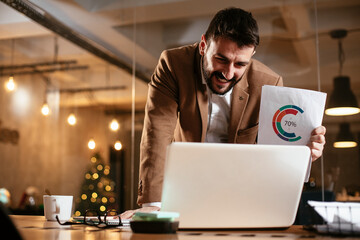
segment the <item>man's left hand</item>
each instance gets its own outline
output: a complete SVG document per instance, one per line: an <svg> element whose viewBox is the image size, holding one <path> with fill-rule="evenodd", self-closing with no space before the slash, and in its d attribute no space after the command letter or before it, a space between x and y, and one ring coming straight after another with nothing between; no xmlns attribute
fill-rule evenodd
<svg viewBox="0 0 360 240"><path fill-rule="evenodd" d="M325 142L325 138L326 128L323 126L321 126L316 128L312 131L309 144L306 146L310 147L311 153L312 161L314 161L319 158L322 154L324 147L326 140Z"/></svg>

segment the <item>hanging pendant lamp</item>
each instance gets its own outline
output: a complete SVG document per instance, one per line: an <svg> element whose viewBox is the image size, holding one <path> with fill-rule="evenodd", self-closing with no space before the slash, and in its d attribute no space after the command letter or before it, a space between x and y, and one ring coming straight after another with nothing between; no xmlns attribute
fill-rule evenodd
<svg viewBox="0 0 360 240"><path fill-rule="evenodd" d="M325 114L332 116L341 116L352 115L360 113L360 109L355 96L351 89L350 82L350 77L342 75L343 64L345 60L345 56L342 45L342 39L347 36L347 30L333 30L330 34L333 39L338 39L339 54L338 57L340 66L339 71L339 76L334 78L334 89L330 96L329 100L328 107L325 111Z"/></svg>
<svg viewBox="0 0 360 240"><path fill-rule="evenodd" d="M334 89L330 97L328 107L325 111L326 114L332 116L338 116L353 115L359 113L360 111L356 98L350 87L350 78L347 76L338 76L334 78Z"/></svg>
<svg viewBox="0 0 360 240"><path fill-rule="evenodd" d="M341 123L340 125L340 129L336 137L336 139L333 145L336 148L350 148L355 147L357 146L357 142L356 142L353 134L351 133L350 128L350 124L348 123Z"/></svg>

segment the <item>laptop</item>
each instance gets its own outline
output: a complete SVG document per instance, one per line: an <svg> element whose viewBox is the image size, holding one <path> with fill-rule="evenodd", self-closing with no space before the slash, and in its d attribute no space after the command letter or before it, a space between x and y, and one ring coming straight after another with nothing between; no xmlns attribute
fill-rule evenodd
<svg viewBox="0 0 360 240"><path fill-rule="evenodd" d="M270 228L287 228L294 223L299 202L310 157L310 149L305 146L257 145L237 144L199 143L184 143L176 142L168 146L162 194L162 206L161 211L180 212L179 229L195 229Z"/></svg>

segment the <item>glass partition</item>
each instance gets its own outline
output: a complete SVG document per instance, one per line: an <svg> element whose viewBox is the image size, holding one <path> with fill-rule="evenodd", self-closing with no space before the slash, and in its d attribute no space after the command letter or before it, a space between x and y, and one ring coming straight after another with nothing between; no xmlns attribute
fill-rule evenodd
<svg viewBox="0 0 360 240"><path fill-rule="evenodd" d="M359 74L359 65L360 48L357 43L359 41L360 33L359 28L360 18L357 13L360 8L359 3L349 1L346 5L339 2L323 3L318 3L319 48L320 61L321 87L322 91L327 92L328 96L327 108L331 107L331 100L336 92L342 90L342 85L346 83L346 79L340 79L340 85L336 82L335 78L348 76L350 85L349 92L335 102L339 104L353 94L355 101L359 104L360 89ZM327 128L327 141L324 151L324 180L323 184L326 195L333 194L336 201L359 201L360 187L359 123L360 118L359 114L344 116L332 116L324 114L324 124ZM353 142L353 146L339 148L336 143L339 139L343 124L347 125L349 135L344 140ZM320 180L320 167L318 163L314 163L313 176L315 186L321 185Z"/></svg>
<svg viewBox="0 0 360 240"><path fill-rule="evenodd" d="M338 41L329 35L332 30L347 29L347 35L342 42L345 59L341 73L350 77L352 90L358 100L360 95L359 64L359 13L360 4L356 1L210 1L206 0L186 1L173 0L165 1L49 1L45 2L34 0L35 9L46 12L72 30L94 48L85 47L64 34L57 33L28 18L4 3L0 3L0 23L3 27L0 39L1 52L0 57L0 188L5 188L11 195L9 205L14 212L34 211L41 214L42 196L47 188L52 194L73 195L75 200L74 212L79 215L87 208L94 205L102 211L113 207L121 211L136 208L140 146L148 84L162 50L199 42L214 14L220 9L232 6L250 11L258 22L260 34L260 44L253 58L262 62L283 77L285 86L326 92L329 96L334 89L333 78L339 74ZM340 123L347 122L356 142L359 138L359 114L346 117L336 117L324 115L323 124L327 129L326 142L323 158L313 162L310 181L303 186L306 197L321 200L359 200L360 182L360 168L359 147L338 149L333 146L339 130ZM44 103L49 107L49 115L44 114Z"/></svg>

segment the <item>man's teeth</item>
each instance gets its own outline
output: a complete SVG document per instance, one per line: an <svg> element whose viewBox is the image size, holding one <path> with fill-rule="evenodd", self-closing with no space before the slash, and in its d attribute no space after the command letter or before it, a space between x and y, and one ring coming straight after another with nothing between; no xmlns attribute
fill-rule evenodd
<svg viewBox="0 0 360 240"><path fill-rule="evenodd" d="M223 83L226 83L228 81L226 79L217 77L218 80Z"/></svg>

